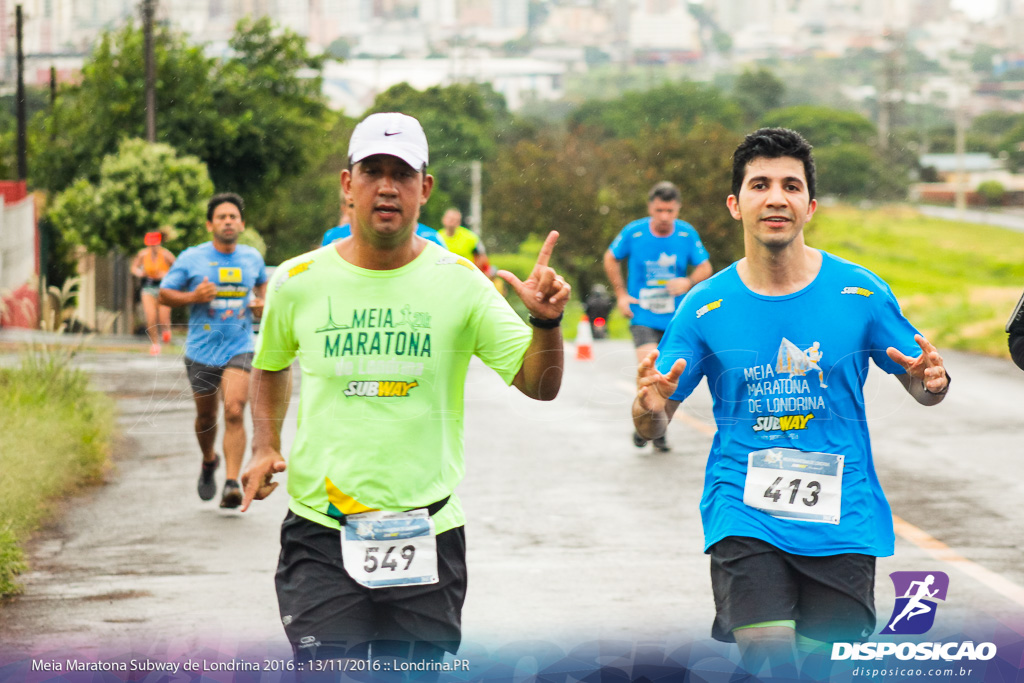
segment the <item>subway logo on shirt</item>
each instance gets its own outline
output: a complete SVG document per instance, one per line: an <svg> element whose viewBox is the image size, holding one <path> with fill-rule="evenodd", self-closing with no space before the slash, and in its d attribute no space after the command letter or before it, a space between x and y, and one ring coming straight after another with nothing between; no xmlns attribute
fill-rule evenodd
<svg viewBox="0 0 1024 683"><path fill-rule="evenodd" d="M417 381L364 380L365 381L350 381L347 388L344 392L344 396L375 397L385 398L396 397L407 397L412 389L418 386Z"/></svg>

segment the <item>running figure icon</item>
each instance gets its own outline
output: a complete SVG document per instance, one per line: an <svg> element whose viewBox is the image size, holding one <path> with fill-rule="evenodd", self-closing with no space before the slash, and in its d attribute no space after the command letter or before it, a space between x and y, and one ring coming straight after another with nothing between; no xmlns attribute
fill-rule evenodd
<svg viewBox="0 0 1024 683"><path fill-rule="evenodd" d="M822 369L818 364L823 355L820 349L820 345L818 341L815 341L812 346L804 351L807 358L810 362L810 369L818 370L819 378L819 384L821 388L827 388L827 386L824 382L824 374Z"/></svg>
<svg viewBox="0 0 1024 683"><path fill-rule="evenodd" d="M906 615L908 621L914 617L932 611L932 607L922 601L925 597L933 597L940 591L937 587L934 591L929 591L929 587L934 583L935 579L934 575L930 574L922 581L915 581L911 582L905 595L900 597L910 598L901 613L892 620L888 627L889 631L894 631L895 624Z"/></svg>

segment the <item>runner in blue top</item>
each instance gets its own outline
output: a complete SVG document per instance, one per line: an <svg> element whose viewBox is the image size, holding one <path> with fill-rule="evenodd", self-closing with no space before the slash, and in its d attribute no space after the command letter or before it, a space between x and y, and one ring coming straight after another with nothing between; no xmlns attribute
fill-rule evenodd
<svg viewBox="0 0 1024 683"><path fill-rule="evenodd" d="M203 456L198 491L201 500L211 500L216 494L215 471L220 464L215 449L218 412L222 399L224 404L224 429L223 446L226 465L226 477L220 505L226 508L237 508L243 500L238 480L246 445L243 417L247 399L253 349L253 316L261 315L267 279L263 258L254 247L236 244L238 237L244 229L244 203L238 195L226 193L214 196L208 203L206 225L214 240L183 251L161 283L160 303L174 307L189 305L189 329L185 350L185 363L197 410L195 431Z"/></svg>
<svg viewBox="0 0 1024 683"><path fill-rule="evenodd" d="M803 227L816 211L814 166L810 146L797 132L765 128L748 136L735 152L732 193L726 202L734 218L743 222L745 257L692 290L675 315L658 349L641 362L633 411L636 430L648 439L660 435L680 404L705 376L709 381L718 428L707 464L701 508L717 611L712 633L716 639L738 642L747 670L756 675L766 659L774 665L792 662L798 632L803 650L816 641L860 640L870 635L875 625L873 597L875 557L892 555L894 542L891 513L874 470L862 390L870 359L897 379L923 406L939 404L948 390L949 379L937 350L905 319L888 285L868 270L804 244Z"/></svg>
<svg viewBox="0 0 1024 683"><path fill-rule="evenodd" d="M604 268L616 294L618 309L631 323L630 327L639 362L655 349L683 296L696 284L711 276L712 270L708 255L694 226L678 219L681 208L680 190L672 183L664 181L653 186L648 195L648 217L634 221L623 228L604 255ZM663 434L653 441L654 448L662 453L670 449ZM637 447L645 446L647 441L634 431L633 440ZM620 263L627 260L628 280L624 282Z"/></svg>
<svg viewBox="0 0 1024 683"><path fill-rule="evenodd" d="M344 224L328 229L323 236L321 246L326 246L336 241L350 236L352 232L350 223L346 222ZM417 223L415 234L442 247L447 248L438 235L438 231L421 223Z"/></svg>

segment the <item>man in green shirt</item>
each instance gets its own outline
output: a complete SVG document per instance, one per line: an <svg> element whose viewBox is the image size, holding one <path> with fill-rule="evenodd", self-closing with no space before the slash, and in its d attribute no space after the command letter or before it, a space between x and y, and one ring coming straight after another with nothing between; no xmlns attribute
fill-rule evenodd
<svg viewBox="0 0 1024 683"><path fill-rule="evenodd" d="M558 234L550 233L526 282L507 272L500 273L529 309L532 329L523 322L480 271L468 261L414 234L420 208L430 196L434 178L426 173L427 140L417 120L398 113L372 114L356 127L349 145L349 167L341 172L341 187L354 212L351 236L281 264L271 281L253 365L252 398L254 422L253 456L243 478L245 511L253 500L267 497L277 485L272 476L288 468L289 512L282 526L282 548L276 579L282 621L298 661L400 657L435 661L458 649L466 584L464 516L455 488L464 475L463 392L468 363L474 355L529 397L551 401L559 390L564 364L559 324L571 287L547 265ZM281 453L280 432L290 394L289 368L297 356L302 372L298 429L287 466Z"/></svg>

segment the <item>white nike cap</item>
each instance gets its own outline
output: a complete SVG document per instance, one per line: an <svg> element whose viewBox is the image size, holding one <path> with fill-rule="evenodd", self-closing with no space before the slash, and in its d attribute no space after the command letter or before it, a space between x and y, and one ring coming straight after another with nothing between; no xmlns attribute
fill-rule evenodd
<svg viewBox="0 0 1024 683"><path fill-rule="evenodd" d="M428 146L425 134L418 120L405 114L390 112L372 114L359 123L352 133L348 153L350 163L355 164L372 155L385 154L400 158L418 171L428 163Z"/></svg>

